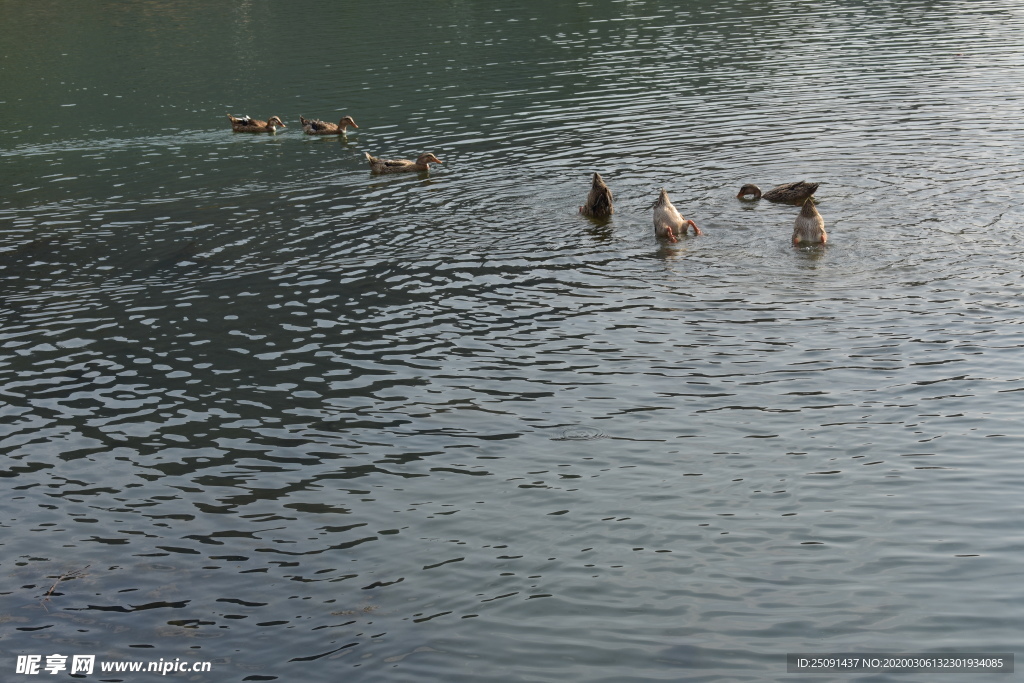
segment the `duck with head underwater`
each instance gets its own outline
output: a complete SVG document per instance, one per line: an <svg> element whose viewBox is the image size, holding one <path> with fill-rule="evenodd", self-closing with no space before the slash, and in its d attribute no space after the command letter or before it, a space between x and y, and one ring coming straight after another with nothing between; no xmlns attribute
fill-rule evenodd
<svg viewBox="0 0 1024 683"><path fill-rule="evenodd" d="M820 183L809 183L802 181L781 185L763 193L757 185L751 184L744 184L737 195L737 199L745 199L749 197L753 200L762 199L777 203L802 204L807 198L812 196L818 187Z"/></svg>
<svg viewBox="0 0 1024 683"><path fill-rule="evenodd" d="M592 187L589 193L585 204L579 207L579 213L585 216L596 218L607 218L614 212L613 199L613 194L599 173L593 173Z"/></svg>
<svg viewBox="0 0 1024 683"><path fill-rule="evenodd" d="M662 187L658 199L653 206L653 219L656 237L666 239L672 242L677 242L678 238L686 234L688 226L693 228L695 236L704 234L695 222L682 216L671 202L666 190Z"/></svg>
<svg viewBox="0 0 1024 683"><path fill-rule="evenodd" d="M795 221L792 242L794 246L814 245L827 243L827 235L823 218L817 210L812 200L808 198L804 202L800 213Z"/></svg>

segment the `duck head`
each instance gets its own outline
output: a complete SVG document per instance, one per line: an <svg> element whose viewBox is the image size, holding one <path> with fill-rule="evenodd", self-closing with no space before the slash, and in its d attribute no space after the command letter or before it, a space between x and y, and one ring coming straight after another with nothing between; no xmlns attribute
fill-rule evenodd
<svg viewBox="0 0 1024 683"><path fill-rule="evenodd" d="M273 116L268 119L267 124L268 128L272 130L276 130L278 128L285 128L286 126L282 120L277 116Z"/></svg>
<svg viewBox="0 0 1024 683"><path fill-rule="evenodd" d="M351 116L344 116L338 123L339 128L343 131L348 127L352 127L358 129L359 127Z"/></svg>
<svg viewBox="0 0 1024 683"><path fill-rule="evenodd" d="M744 199L751 195L754 200L761 198L762 192L759 187L753 184L745 184L740 189L736 199Z"/></svg>
<svg viewBox="0 0 1024 683"><path fill-rule="evenodd" d="M435 163L439 164L444 163L433 154L431 153L424 153L419 156L416 163L420 165L425 166L431 163Z"/></svg>

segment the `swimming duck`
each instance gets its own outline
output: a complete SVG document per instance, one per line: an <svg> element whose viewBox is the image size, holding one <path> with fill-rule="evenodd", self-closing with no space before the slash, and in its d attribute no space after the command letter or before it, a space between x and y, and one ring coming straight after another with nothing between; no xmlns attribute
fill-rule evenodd
<svg viewBox="0 0 1024 683"><path fill-rule="evenodd" d="M744 184L737 195L737 199L743 199L752 194L752 200L762 199L769 201L779 203L801 204L815 192L820 183L809 183L801 181L778 186L762 194L760 188L753 184Z"/></svg>
<svg viewBox="0 0 1024 683"><path fill-rule="evenodd" d="M429 163L443 163L433 153L425 153L420 155L415 162L405 159L384 159L372 156L368 153L365 153L366 158L369 163L372 173L378 174L385 173L416 171L429 171Z"/></svg>
<svg viewBox="0 0 1024 683"><path fill-rule="evenodd" d="M579 213L585 216L600 218L605 218L611 215L614 211L612 191L605 183L600 175L596 171L593 175L592 187L589 193L585 204L579 207Z"/></svg>
<svg viewBox="0 0 1024 683"><path fill-rule="evenodd" d="M231 123L232 127L235 132L244 132L259 133L266 132L275 133L278 128L285 128L286 126L278 116L272 116L268 121L255 120L247 115L240 118L227 114L227 117Z"/></svg>
<svg viewBox="0 0 1024 683"><path fill-rule="evenodd" d="M678 237L685 235L687 230L687 226L692 226L695 236L704 234L693 221L685 218L680 214L671 202L665 189L661 189L659 197L653 206L654 211L653 216L656 237L668 239L671 243L678 241Z"/></svg>
<svg viewBox="0 0 1024 683"><path fill-rule="evenodd" d="M351 116L345 116L336 124L326 122L316 119L308 120L300 115L300 122L306 135L346 135L346 128L350 126L354 128L359 128Z"/></svg>
<svg viewBox="0 0 1024 683"><path fill-rule="evenodd" d="M804 202L800 213L795 221L792 242L794 246L814 244L824 244L828 241L823 218L817 210L812 200L808 198Z"/></svg>

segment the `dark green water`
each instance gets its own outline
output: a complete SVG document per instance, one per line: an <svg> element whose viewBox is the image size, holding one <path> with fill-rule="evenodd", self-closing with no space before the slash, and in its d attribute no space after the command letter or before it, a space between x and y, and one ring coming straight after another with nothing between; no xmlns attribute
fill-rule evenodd
<svg viewBox="0 0 1024 683"><path fill-rule="evenodd" d="M194 681L765 681L784 677L786 652L1014 652L1023 630L1020 533L1022 337L1022 9L1011 2L599 2L501 5L391 1L375 3L0 2L0 115L0 482L0 678L17 677L18 656L96 655L95 680L139 681L156 673L100 673L100 662L209 661L211 672L168 675ZM736 200L740 185L816 180L828 247L793 249L794 207ZM667 245L654 239L650 209L661 187L707 234ZM371 176L363 154L412 158L428 150L444 161L426 174ZM577 215L595 170L613 187L617 212L603 223ZM335 121L346 113L360 124L343 139L303 136L299 115ZM280 116L289 126L275 135L233 134L224 115ZM841 680L934 681L934 674L841 674Z"/></svg>

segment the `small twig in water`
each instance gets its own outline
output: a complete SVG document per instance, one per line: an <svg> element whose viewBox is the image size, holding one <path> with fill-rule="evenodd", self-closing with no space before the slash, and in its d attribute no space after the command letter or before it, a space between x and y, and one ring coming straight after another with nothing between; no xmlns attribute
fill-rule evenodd
<svg viewBox="0 0 1024 683"><path fill-rule="evenodd" d="M61 574L50 588L44 595L44 600L48 600L55 590L61 581L82 576L91 565L87 565L80 569L68 571Z"/></svg>

